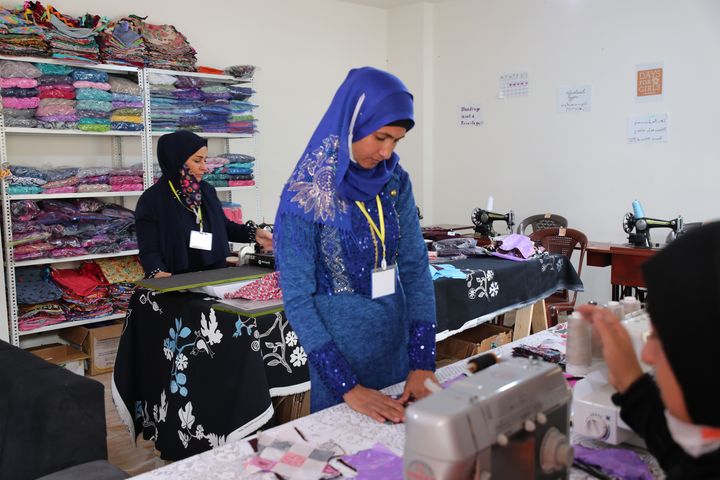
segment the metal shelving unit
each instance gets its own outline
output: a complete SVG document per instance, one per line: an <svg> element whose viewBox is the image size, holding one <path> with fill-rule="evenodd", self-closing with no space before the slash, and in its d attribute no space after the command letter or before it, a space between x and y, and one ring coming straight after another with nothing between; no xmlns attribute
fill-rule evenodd
<svg viewBox="0 0 720 480"><path fill-rule="evenodd" d="M153 132L151 122L150 85L148 79L149 74L155 73L202 78L216 83L252 85L252 80L240 79L230 76L131 67L101 64L93 65L49 59L5 56L0 55L0 60L20 61L61 65L105 71L109 73L136 76L143 100L143 114L144 130L137 132L116 131L102 132L87 132L76 130L6 127L3 114L0 107L0 167L5 168L9 167L9 160L6 140L8 136L45 136L98 138L107 137L110 141L112 167L121 167L123 156L123 138L140 138L141 155L143 166L143 188L147 189L154 184L153 171L154 158L153 139L168 132ZM0 258L0 268L4 267L5 275L0 277L0 289L5 281L6 296L0 296L0 318L3 311L7 312L7 323L0 321L0 338L7 337L12 344L19 345L21 336L53 331L76 326L123 318L125 314L117 314L85 320L69 321L21 332L18 327L18 314L15 269L20 267L75 262L87 260L137 255L138 251L134 250L112 253L59 258L45 258L15 262L12 245L12 220L10 206L11 201L26 200L93 198L116 198L120 200L130 197L137 197L143 193L138 191L43 194L25 194L9 195L7 182L0 179L0 195L2 202L4 260ZM230 140L253 140L253 151L256 152L256 135L229 133L199 133L203 138L224 140L224 152L231 152ZM257 186L244 187L221 187L216 190L231 197L232 192L250 191L255 193L257 212L260 216L260 200ZM257 183L257 166L255 175Z"/></svg>

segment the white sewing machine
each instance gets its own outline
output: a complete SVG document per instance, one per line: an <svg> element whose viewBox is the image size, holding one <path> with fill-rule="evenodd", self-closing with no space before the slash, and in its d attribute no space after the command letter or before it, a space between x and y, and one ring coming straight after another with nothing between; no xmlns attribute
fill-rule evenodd
<svg viewBox="0 0 720 480"><path fill-rule="evenodd" d="M592 370L584 379L577 382L574 388L572 406L573 432L587 437L604 441L611 444L630 443L641 446L645 446L644 441L624 423L620 416L620 409L612 402L611 397L616 391L607 381L607 365L601 361L595 363ZM626 316L622 322L630 334L636 355L640 358L646 338L651 328L649 317L645 311L639 311ZM640 363L644 371L650 371L651 367L641 361Z"/></svg>
<svg viewBox="0 0 720 480"><path fill-rule="evenodd" d="M573 458L568 436L571 393L560 369L555 365L537 360L511 358L483 370L411 405L406 412L406 436L404 452L404 478L413 480L516 479L553 479L566 478Z"/></svg>

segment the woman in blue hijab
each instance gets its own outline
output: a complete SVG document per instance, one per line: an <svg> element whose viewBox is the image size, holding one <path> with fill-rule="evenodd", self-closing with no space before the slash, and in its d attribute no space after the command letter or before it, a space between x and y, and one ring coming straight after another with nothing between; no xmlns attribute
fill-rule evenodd
<svg viewBox="0 0 720 480"><path fill-rule="evenodd" d="M403 404L412 397L421 398L430 393L424 385L427 378L435 382L435 310L434 291L409 176L400 165L395 146L413 126L413 98L401 81L387 72L367 67L351 70L336 94L284 188L277 214L274 241L287 317L309 357L311 382L311 410L316 411L344 401L352 408L379 421L403 421ZM377 390L407 379L404 394L396 400Z"/></svg>

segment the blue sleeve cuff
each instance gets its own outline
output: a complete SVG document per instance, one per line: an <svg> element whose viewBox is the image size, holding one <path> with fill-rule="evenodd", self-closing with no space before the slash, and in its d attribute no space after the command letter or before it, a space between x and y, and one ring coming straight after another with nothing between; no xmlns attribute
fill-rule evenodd
<svg viewBox="0 0 720 480"><path fill-rule="evenodd" d="M309 360L318 373L323 382L340 401L342 401L342 396L358 384L358 380L350 365L337 348L333 342L329 342L316 349L309 353Z"/></svg>
<svg viewBox="0 0 720 480"><path fill-rule="evenodd" d="M436 341L436 329L434 323L426 322L414 322L411 326L408 352L409 354L409 362L411 370L428 370L435 371Z"/></svg>

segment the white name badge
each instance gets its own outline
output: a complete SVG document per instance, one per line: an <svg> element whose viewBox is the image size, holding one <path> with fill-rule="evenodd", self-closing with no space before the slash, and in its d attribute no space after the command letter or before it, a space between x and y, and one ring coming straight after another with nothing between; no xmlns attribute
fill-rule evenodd
<svg viewBox="0 0 720 480"><path fill-rule="evenodd" d="M208 251L212 250L212 233L196 231L191 231L189 246L190 248Z"/></svg>
<svg viewBox="0 0 720 480"><path fill-rule="evenodd" d="M383 270L383 269L374 270L371 276L371 296L373 299L394 294L395 292L396 274L396 270L395 266L391 266Z"/></svg>

